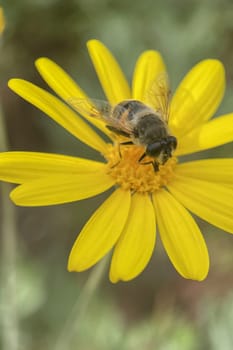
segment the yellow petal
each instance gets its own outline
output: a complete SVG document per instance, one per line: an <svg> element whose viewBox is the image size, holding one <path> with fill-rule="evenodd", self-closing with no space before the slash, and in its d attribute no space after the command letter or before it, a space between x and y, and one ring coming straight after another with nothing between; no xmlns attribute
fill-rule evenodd
<svg viewBox="0 0 233 350"><path fill-rule="evenodd" d="M93 129L86 124L78 115L62 102L54 96L42 89L31 83L24 80L18 79L11 79L9 82L9 87L15 92L27 101L41 110L48 115L55 121L77 138L91 147L101 152L104 152L106 145L104 141L95 133Z"/></svg>
<svg viewBox="0 0 233 350"><path fill-rule="evenodd" d="M43 78L52 89L62 98L67 101L72 97L76 97L82 99L88 99L88 97L85 93L75 82L62 68L50 59L45 57L41 57L35 61L35 64L37 69Z"/></svg>
<svg viewBox="0 0 233 350"><path fill-rule="evenodd" d="M150 102L148 100L150 96L150 90L156 81L161 75L161 74L166 72L166 68L161 56L158 51L149 50L140 55L136 64L133 77L132 90L132 98L142 101L146 103Z"/></svg>
<svg viewBox="0 0 233 350"><path fill-rule="evenodd" d="M170 194L165 190L161 190L154 195L153 197L158 223L159 230L162 242L167 253L172 263L178 272L185 278L201 281L206 278L209 268L209 260L208 251L203 237L197 225L194 220L185 208Z"/></svg>
<svg viewBox="0 0 233 350"><path fill-rule="evenodd" d="M132 197L132 201L128 219L125 226L122 234L114 250L110 272L110 280L114 283L120 280L127 281L133 279L143 271L148 263L154 250L156 233L155 220L155 216L152 203L148 195L143 195L135 193Z"/></svg>
<svg viewBox="0 0 233 350"><path fill-rule="evenodd" d="M214 119L204 124L200 127L195 129L190 133L186 135L181 139L179 140L178 144L177 155L187 154L204 150L219 146L233 141L233 113L231 113Z"/></svg>
<svg viewBox="0 0 233 350"><path fill-rule="evenodd" d="M178 175L167 187L177 200L183 204L188 209L203 219L212 224L228 232L233 233L233 190L225 186L210 182Z"/></svg>
<svg viewBox="0 0 233 350"><path fill-rule="evenodd" d="M130 99L131 97L130 89L123 73L115 58L111 53L102 43L97 40L90 40L87 44L88 50L97 74L100 82L107 98L113 106L114 105L126 99Z"/></svg>
<svg viewBox="0 0 233 350"><path fill-rule="evenodd" d="M52 205L72 202L91 197L96 195L105 191L114 185L114 181L110 176L106 175L103 169L93 173L80 173L68 175L56 175L42 178L27 182L19 186L11 192L11 199L15 204L23 206L37 206Z"/></svg>
<svg viewBox="0 0 233 350"><path fill-rule="evenodd" d="M101 130L106 134L110 134L108 129L106 129L103 122L94 118L89 116L93 113L93 106L87 95L85 93L65 71L53 61L45 57L43 57L36 60L35 65L40 74L50 87L64 100L71 106L80 113L90 122ZM82 105L82 101L85 101L85 111L83 107L81 112L77 106Z"/></svg>
<svg viewBox="0 0 233 350"><path fill-rule="evenodd" d="M182 164L178 164L176 170L176 174L181 176L190 177L198 179L217 183L228 186L233 184L233 158L222 158L220 159L214 159L202 160L187 162Z"/></svg>
<svg viewBox="0 0 233 350"><path fill-rule="evenodd" d="M54 154L34 152L4 152L0 154L0 180L18 184L44 177L62 175L66 175L68 176L72 174L83 173L93 173L97 172L103 168L105 164L76 157L67 156L58 154Z"/></svg>
<svg viewBox="0 0 233 350"><path fill-rule="evenodd" d="M92 266L100 260L114 245L122 232L124 226L127 219L130 205L130 192L118 189L100 206L84 227L78 237L73 246L69 257L68 266L68 271L82 271Z"/></svg>
<svg viewBox="0 0 233 350"><path fill-rule="evenodd" d="M216 111L223 97L225 89L225 73L223 65L220 61L213 59L208 59L202 61L193 67L189 73L185 77L180 84L172 100L171 107L170 123L173 131L178 135L184 134L208 120Z"/></svg>

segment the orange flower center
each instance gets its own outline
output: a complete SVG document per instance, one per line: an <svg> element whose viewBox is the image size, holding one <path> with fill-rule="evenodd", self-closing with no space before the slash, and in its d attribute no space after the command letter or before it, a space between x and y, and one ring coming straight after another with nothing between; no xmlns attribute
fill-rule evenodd
<svg viewBox="0 0 233 350"><path fill-rule="evenodd" d="M172 157L163 165L159 165L159 171L155 171L152 164L142 164L148 162L152 161L154 160L148 157L143 159L140 163L139 160L144 151L143 147L134 145L126 146L113 145L109 145L108 151L104 155L108 162L107 167L107 171L115 180L117 184L126 190L136 191L142 193L151 193L165 186L170 182L174 175L174 171L177 161L176 157Z"/></svg>

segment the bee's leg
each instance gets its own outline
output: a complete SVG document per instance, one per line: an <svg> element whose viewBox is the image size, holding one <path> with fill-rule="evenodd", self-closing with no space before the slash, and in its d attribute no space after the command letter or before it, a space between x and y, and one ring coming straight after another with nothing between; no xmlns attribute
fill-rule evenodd
<svg viewBox="0 0 233 350"><path fill-rule="evenodd" d="M131 145L135 144L131 141L127 141L119 143L119 145Z"/></svg>
<svg viewBox="0 0 233 350"><path fill-rule="evenodd" d="M154 161L150 161L142 163L140 162L141 165L147 165L151 164L152 165L155 172L158 172L159 170L159 166L160 164L158 162Z"/></svg>
<svg viewBox="0 0 233 350"><path fill-rule="evenodd" d="M138 162L142 164L146 164L145 163L141 163L142 160L146 157L146 153L144 152L139 159Z"/></svg>
<svg viewBox="0 0 233 350"><path fill-rule="evenodd" d="M118 144L118 149L120 158L122 159L121 148L121 146L128 145L133 145L133 142L131 141L124 141L126 142L122 142Z"/></svg>
<svg viewBox="0 0 233 350"><path fill-rule="evenodd" d="M129 138L130 138L130 134L111 125L106 125L107 128L111 131L118 135L123 136ZM131 141L128 141L124 142L118 143L118 147L119 157L121 160L122 158L121 150L120 149L121 145L131 145L134 143ZM118 161L118 163L116 165L120 163Z"/></svg>
<svg viewBox="0 0 233 350"><path fill-rule="evenodd" d="M133 145L135 144L131 141L124 141L126 142L121 142L120 145Z"/></svg>
<svg viewBox="0 0 233 350"><path fill-rule="evenodd" d="M119 158L120 158L118 162L111 167L112 168L113 168L120 163L121 159L122 159L121 146L126 145L131 145L135 144L131 141L126 141L124 142L118 143L118 148Z"/></svg>
<svg viewBox="0 0 233 350"><path fill-rule="evenodd" d="M147 165L151 164L153 167L155 172L159 171L159 162L155 161L141 162L146 156L146 153L143 153L141 157L139 158L138 162L142 165Z"/></svg>
<svg viewBox="0 0 233 350"><path fill-rule="evenodd" d="M155 172L159 171L159 163L155 161L153 163L153 167Z"/></svg>

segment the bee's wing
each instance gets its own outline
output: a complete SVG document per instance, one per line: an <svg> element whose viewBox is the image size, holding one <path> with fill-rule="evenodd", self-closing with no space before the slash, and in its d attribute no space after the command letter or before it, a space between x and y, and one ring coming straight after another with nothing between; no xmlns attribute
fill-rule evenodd
<svg viewBox="0 0 233 350"><path fill-rule="evenodd" d="M108 102L98 100L94 100L77 98L73 97L75 98L69 98L66 102L77 111L77 112L86 117L92 117L100 119L103 121L111 115L112 106L107 103Z"/></svg>
<svg viewBox="0 0 233 350"><path fill-rule="evenodd" d="M164 73L161 73L151 85L151 86L147 93L147 98L154 109L159 112L166 123L168 123L169 117L170 109L171 91L169 81L166 72L162 72Z"/></svg>
<svg viewBox="0 0 233 350"><path fill-rule="evenodd" d="M106 126L110 126L117 130L121 131L128 135L132 134L132 128L127 121L128 110L121 105L117 105L113 107L106 101L93 99L86 100L86 99L71 98L67 102L78 112L82 115L95 118L104 122Z"/></svg>

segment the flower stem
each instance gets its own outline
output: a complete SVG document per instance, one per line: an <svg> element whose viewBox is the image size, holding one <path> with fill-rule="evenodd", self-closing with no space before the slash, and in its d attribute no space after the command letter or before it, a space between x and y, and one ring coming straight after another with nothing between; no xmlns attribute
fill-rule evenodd
<svg viewBox="0 0 233 350"><path fill-rule="evenodd" d="M83 288L75 304L71 313L64 326L60 335L55 344L54 350L60 350L69 349L75 336L77 336L86 313L92 299L100 284L106 270L109 260L109 255L100 261L100 262L93 270L90 275Z"/></svg>
<svg viewBox="0 0 233 350"><path fill-rule="evenodd" d="M15 259L16 261L16 253L17 245L15 221L15 213L14 206L9 199L9 192L11 189L11 185L2 183L0 184L1 196L1 210L2 214L1 223L2 231L1 254L1 284L3 287L1 297L1 312L0 310L2 321L2 350L18 350L19 346L19 326L16 301L17 293L16 266ZM5 123L2 111L0 105L0 151L7 151L7 139Z"/></svg>

